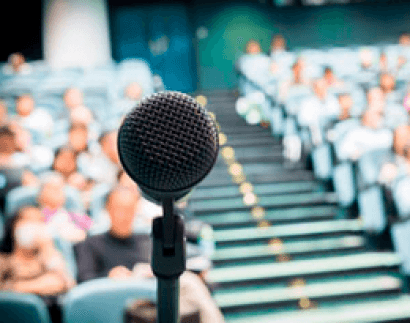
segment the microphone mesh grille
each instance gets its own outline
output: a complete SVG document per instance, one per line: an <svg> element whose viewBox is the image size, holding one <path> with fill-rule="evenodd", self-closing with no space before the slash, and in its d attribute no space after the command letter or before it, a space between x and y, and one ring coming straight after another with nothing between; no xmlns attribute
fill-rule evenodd
<svg viewBox="0 0 410 323"><path fill-rule="evenodd" d="M212 168L218 155L219 143L218 131L214 120L198 102L188 95L177 92L162 92L143 99L141 103L127 115L120 129L118 139L118 149L123 166L131 178L139 184L153 190L166 192L183 190L193 186L204 178Z"/></svg>

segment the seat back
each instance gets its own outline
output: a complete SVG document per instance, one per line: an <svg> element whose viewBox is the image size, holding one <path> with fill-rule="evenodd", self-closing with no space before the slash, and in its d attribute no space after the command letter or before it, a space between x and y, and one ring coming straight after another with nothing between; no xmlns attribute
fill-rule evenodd
<svg viewBox="0 0 410 323"><path fill-rule="evenodd" d="M356 195L356 190L354 174L353 167L352 163L348 162L344 162L336 166L333 170L333 184L339 200L339 204L344 207L348 207L351 206L355 199Z"/></svg>
<svg viewBox="0 0 410 323"><path fill-rule="evenodd" d="M28 294L9 292L0 292L0 319L2 323L28 322L33 323L51 323L49 313L45 304L40 297L32 294Z"/></svg>
<svg viewBox="0 0 410 323"><path fill-rule="evenodd" d="M107 278L101 278L86 282L75 287L64 296L62 300L63 312L63 319L65 323L91 322L106 323L122 322L125 308L130 302L136 299L147 299L156 302L156 279L142 280L131 280L117 281Z"/></svg>

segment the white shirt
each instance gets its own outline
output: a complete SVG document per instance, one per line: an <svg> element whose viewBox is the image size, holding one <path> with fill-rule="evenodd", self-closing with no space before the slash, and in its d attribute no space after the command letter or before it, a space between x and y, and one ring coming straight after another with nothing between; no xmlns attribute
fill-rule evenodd
<svg viewBox="0 0 410 323"><path fill-rule="evenodd" d="M393 141L393 135L392 131L386 128L378 129L372 129L363 125L348 132L345 137L341 139L339 143L335 147L338 158L342 160L349 159L355 160L365 153L372 150L392 147Z"/></svg>
<svg viewBox="0 0 410 323"><path fill-rule="evenodd" d="M309 127L317 125L337 117L339 113L340 108L337 99L332 95L328 94L324 101L315 96L306 99L302 102L300 110L298 114L298 121L300 125Z"/></svg>
<svg viewBox="0 0 410 323"><path fill-rule="evenodd" d="M35 108L30 115L23 117L19 116L18 119L19 122L22 127L30 131L34 131L39 133L48 139L52 135L54 122L50 114L46 110L39 108Z"/></svg>

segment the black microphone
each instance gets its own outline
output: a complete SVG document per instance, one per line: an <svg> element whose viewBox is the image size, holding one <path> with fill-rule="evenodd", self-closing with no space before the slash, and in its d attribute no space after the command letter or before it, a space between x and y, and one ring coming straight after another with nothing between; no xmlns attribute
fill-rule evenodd
<svg viewBox="0 0 410 323"><path fill-rule="evenodd" d="M163 205L164 215L154 219L152 229L153 244L151 265L154 273L158 280L158 323L178 323L179 293L178 278L186 268L186 259L184 229L182 218L175 213L173 203L184 196L210 172L216 161L219 149L219 135L216 123L204 107L191 97L185 94L177 92L161 92L145 98L131 111L127 114L119 130L117 142L119 157L125 171L139 186L142 192L152 200Z"/></svg>
<svg viewBox="0 0 410 323"><path fill-rule="evenodd" d="M193 98L185 94L177 92L161 92L144 98L139 105L127 114L119 130L118 139L118 147L119 157L125 171L140 187L143 193L158 203L167 198L178 200L184 196L209 173L216 161L219 149L219 135L215 121L201 105Z"/></svg>

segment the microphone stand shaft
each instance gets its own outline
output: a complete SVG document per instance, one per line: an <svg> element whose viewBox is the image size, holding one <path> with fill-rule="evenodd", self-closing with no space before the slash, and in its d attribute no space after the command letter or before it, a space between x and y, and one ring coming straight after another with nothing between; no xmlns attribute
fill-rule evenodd
<svg viewBox="0 0 410 323"><path fill-rule="evenodd" d="M179 317L179 279L170 279L158 278L158 286L157 291L159 303L162 305L158 307L158 323L173 323L180 322Z"/></svg>

